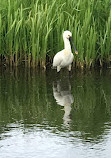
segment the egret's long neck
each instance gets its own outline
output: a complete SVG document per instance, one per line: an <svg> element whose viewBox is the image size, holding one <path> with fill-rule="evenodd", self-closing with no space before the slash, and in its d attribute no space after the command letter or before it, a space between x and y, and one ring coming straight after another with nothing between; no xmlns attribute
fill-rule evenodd
<svg viewBox="0 0 111 158"><path fill-rule="evenodd" d="M70 41L66 38L64 38L64 48L70 52L71 52L71 48Z"/></svg>

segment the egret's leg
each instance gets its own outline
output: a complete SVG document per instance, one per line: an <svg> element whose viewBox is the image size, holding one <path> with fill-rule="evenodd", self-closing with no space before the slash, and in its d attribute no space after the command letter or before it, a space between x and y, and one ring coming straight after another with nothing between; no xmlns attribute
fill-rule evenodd
<svg viewBox="0 0 111 158"><path fill-rule="evenodd" d="M59 66L57 66L57 71L58 73L61 69L61 67Z"/></svg>
<svg viewBox="0 0 111 158"><path fill-rule="evenodd" d="M68 70L71 71L71 63L68 67Z"/></svg>

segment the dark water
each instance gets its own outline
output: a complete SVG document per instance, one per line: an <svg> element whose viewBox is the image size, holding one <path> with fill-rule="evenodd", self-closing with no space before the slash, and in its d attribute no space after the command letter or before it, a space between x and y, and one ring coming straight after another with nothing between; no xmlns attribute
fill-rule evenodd
<svg viewBox="0 0 111 158"><path fill-rule="evenodd" d="M5 70L0 70L0 158L69 158L73 158L71 157L80 158L109 158L111 155L111 71L109 70L89 72L72 72L69 77L67 70L62 71L59 75L54 71L41 72L25 70L22 69L17 71Z"/></svg>

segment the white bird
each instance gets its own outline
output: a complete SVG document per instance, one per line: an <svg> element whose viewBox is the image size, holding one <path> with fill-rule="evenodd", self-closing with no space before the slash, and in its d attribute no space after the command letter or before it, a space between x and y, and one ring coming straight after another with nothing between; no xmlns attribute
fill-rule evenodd
<svg viewBox="0 0 111 158"><path fill-rule="evenodd" d="M67 31L64 31L63 35L64 45L64 49L56 54L54 57L53 62L53 67L56 67L57 68L57 72L58 72L62 69L60 68L68 67L68 70L71 71L71 65L73 61L74 56L73 55L72 51L71 50L71 46L70 42L71 42L74 48L75 52L75 54L78 54L78 52L75 47L73 43L72 42L72 33L70 31L66 30Z"/></svg>

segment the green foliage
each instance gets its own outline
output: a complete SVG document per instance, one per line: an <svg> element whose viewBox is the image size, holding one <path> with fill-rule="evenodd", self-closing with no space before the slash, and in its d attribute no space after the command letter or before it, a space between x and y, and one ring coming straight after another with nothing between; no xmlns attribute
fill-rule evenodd
<svg viewBox="0 0 111 158"><path fill-rule="evenodd" d="M44 67L46 60L46 55L48 55L51 59L55 53L63 48L63 43L62 34L64 30L70 30L73 35L74 42L78 50L79 54L77 58L75 58L75 62L77 66L84 66L89 67L94 66L98 61L102 66L104 62L109 63L111 62L111 49L110 45L111 41L111 12L110 10L111 4L110 0L106 0L105 2L92 0L91 1L83 0L76 1L71 0L67 1L60 0L56 1L48 0L44 1L38 0L15 0L17 1L11 0L3 0L5 1L0 0L0 55L2 55L11 66L15 64L16 66L24 61L30 66L35 66L39 65Z"/></svg>

